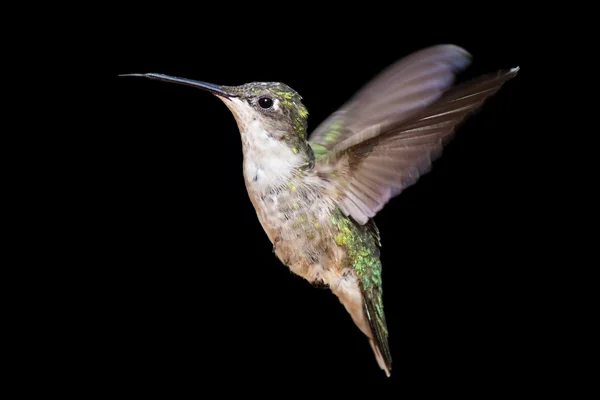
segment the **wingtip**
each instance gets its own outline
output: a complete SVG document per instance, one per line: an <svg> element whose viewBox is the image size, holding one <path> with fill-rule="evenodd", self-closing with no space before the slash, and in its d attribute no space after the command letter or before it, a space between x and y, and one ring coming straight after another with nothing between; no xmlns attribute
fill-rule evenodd
<svg viewBox="0 0 600 400"><path fill-rule="evenodd" d="M507 71L505 69L505 72L503 74L507 80L511 79L517 76L518 72L520 71L520 67L518 66L511 68Z"/></svg>
<svg viewBox="0 0 600 400"><path fill-rule="evenodd" d="M117 76L122 77L131 77L129 76L143 77L146 75L144 74L140 74L135 73L131 74L120 74Z"/></svg>
<svg viewBox="0 0 600 400"><path fill-rule="evenodd" d="M436 46L447 55L452 55L452 62L453 62L457 72L464 69L469 65L470 65L473 59L473 55L467 50L463 47L456 44L450 43L447 43Z"/></svg>
<svg viewBox="0 0 600 400"><path fill-rule="evenodd" d="M496 77L504 82L512 79L517 76L518 73L521 67L517 66L516 67L498 70L496 73Z"/></svg>
<svg viewBox="0 0 600 400"><path fill-rule="evenodd" d="M470 57L472 56L470 52L463 47L459 45L452 43L443 43L439 45L439 46L446 49L458 52Z"/></svg>

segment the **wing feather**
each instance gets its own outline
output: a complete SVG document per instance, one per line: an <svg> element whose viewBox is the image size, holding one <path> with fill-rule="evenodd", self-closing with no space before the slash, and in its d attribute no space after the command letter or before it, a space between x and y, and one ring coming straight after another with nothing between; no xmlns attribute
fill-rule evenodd
<svg viewBox="0 0 600 400"><path fill-rule="evenodd" d="M431 168L433 161L441 155L444 146L453 135L458 125L464 121L466 117L476 110L507 81L517 75L518 68L486 75L451 89L435 102L408 119L400 118L401 122L381 128L374 134L376 130L372 128L371 136L365 138L360 135L349 136L342 140L338 140L324 156L316 162L315 169L327 165L346 165L346 172L337 178L343 189L339 204L346 215L351 215L358 223L365 224L392 198L414 183Z"/></svg>
<svg viewBox="0 0 600 400"><path fill-rule="evenodd" d="M456 75L470 63L471 56L466 50L454 45L437 45L416 52L393 64L365 86L343 106L317 127L309 137L309 144L323 146L327 152L343 141L353 137L357 137L353 143L357 143L386 130L389 126L400 123L435 101L453 84ZM326 152L320 151L319 156Z"/></svg>

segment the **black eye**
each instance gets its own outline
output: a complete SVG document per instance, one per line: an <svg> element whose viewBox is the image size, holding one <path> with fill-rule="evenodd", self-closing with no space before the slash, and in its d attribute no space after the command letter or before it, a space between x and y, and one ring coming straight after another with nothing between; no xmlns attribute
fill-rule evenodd
<svg viewBox="0 0 600 400"><path fill-rule="evenodd" d="M271 98L267 97L263 97L258 100L258 104L263 108L266 109L270 108L273 104L273 100Z"/></svg>

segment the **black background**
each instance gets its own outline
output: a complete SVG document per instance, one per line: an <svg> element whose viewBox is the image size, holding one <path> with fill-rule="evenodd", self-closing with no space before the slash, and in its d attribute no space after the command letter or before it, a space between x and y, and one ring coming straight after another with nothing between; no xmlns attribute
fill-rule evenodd
<svg viewBox="0 0 600 400"><path fill-rule="evenodd" d="M539 355L534 331L537 302L532 293L536 272L524 250L529 234L528 161L526 143L524 86L528 78L527 48L512 11L497 11L493 20L485 18L488 12L459 8L452 11L462 18L438 11L434 19L425 12L378 7L349 9L346 16L308 10L295 19L282 3L256 5L257 9L234 12L235 5L208 12L180 8L117 10L104 29L113 36L107 41L109 102L105 106L104 128L88 135L98 157L88 213L94 234L86 262L93 275L89 283L101 287L96 297L94 343L105 380L134 386L158 383L192 388L222 382L267 385L286 381L295 385L342 387L346 385L399 384L397 395L406 392L504 390L528 381ZM430 173L387 205L375 218L381 233L385 307L394 362L391 379L379 369L368 344L336 298L328 290L317 289L295 276L277 260L248 199L243 180L241 144L236 124L228 109L214 96L196 89L137 78L118 78L117 74L155 72L228 85L257 81L283 81L300 92L309 111L310 131L379 71L410 52L439 43L453 43L464 47L474 56L472 65L458 80L519 65L522 71L462 126Z"/></svg>

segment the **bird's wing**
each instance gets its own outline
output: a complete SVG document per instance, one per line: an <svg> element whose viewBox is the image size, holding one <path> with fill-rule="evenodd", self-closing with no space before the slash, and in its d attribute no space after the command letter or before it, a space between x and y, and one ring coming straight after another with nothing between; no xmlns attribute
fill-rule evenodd
<svg viewBox="0 0 600 400"><path fill-rule="evenodd" d="M330 174L339 190L338 205L346 215L351 215L359 224L364 224L378 212L392 198L414 183L430 169L432 162L441 154L444 143L451 137L457 126L472 112L481 106L484 101L499 90L504 83L517 75L518 67L483 76L450 89L435 101L430 100L436 96L427 97L427 107L420 106L407 117L407 102L398 102L400 118L394 118L394 107L387 103L393 94L387 87L395 87L397 92L406 93L405 86L411 86L401 74L380 88L386 100L374 97L377 93L373 92L369 101L354 106L355 113L362 115L365 120L351 120L352 130L343 131L344 137L331 142L328 148L316 157L315 170ZM369 116L379 111L378 106L386 110L379 118L386 116L388 122L381 123L381 119L373 119ZM417 86L425 88L435 86L437 93L442 89L423 78ZM327 128L320 128L317 137L320 141L327 137ZM413 74L425 67L416 67ZM425 89L419 90L415 88L415 92L424 93ZM437 78L430 77L435 83Z"/></svg>
<svg viewBox="0 0 600 400"><path fill-rule="evenodd" d="M437 45L413 53L391 65L356 93L350 100L323 122L311 133L309 140L317 159L346 142L357 143L386 130L391 126L406 120L435 101L453 84L456 74L469 65L471 57L467 51L455 45Z"/></svg>

